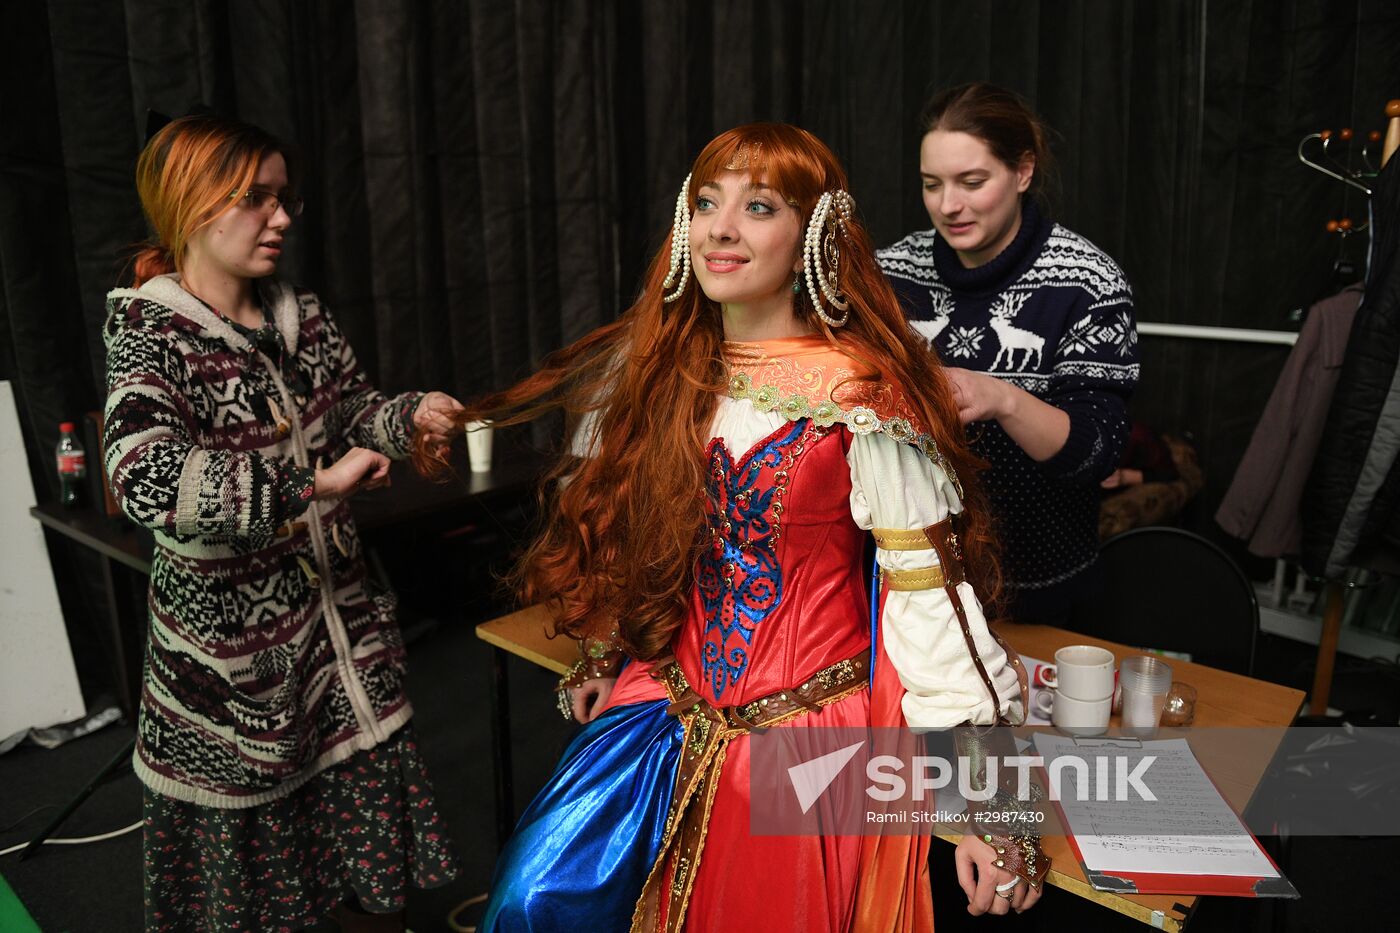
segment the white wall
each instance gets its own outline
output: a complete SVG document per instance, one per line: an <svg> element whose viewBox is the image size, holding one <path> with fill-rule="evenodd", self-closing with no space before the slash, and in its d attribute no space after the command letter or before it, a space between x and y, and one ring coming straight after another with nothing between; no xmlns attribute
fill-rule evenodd
<svg viewBox="0 0 1400 933"><path fill-rule="evenodd" d="M82 717L85 712L41 525L27 512L35 503L34 487L26 459L12 388L8 382L0 381L0 739L32 726L46 726Z"/></svg>

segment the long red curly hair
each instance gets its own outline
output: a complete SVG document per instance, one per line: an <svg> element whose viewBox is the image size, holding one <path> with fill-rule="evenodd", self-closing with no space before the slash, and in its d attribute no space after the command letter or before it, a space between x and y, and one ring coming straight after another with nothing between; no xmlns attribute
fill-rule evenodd
<svg viewBox="0 0 1400 933"><path fill-rule="evenodd" d="M639 299L618 319L546 358L537 372L512 387L474 401L455 416L460 423L486 418L501 426L521 423L561 408L583 427L574 445L590 455L562 457L546 483L541 532L527 550L511 581L527 603L549 602L555 612L557 631L577 638L617 630L624 650L643 660L664 654L687 610L706 527L705 450L719 396L727 384L720 308L691 280L678 301L662 302L671 248L670 235L650 264ZM864 226L853 217L841 242L841 288L851 305L847 326L833 331L816 316L807 295L795 300L794 314L870 371L864 378L900 386L916 414L960 476L966 496L959 530L969 575L984 603L993 602L1001 584L988 515L976 475L983 464L970 453L950 390L937 359L910 328L877 262ZM800 209L804 227L823 192L849 187L844 171L829 148L809 132L786 124L758 123L731 129L708 143L694 163L687 199L693 212L699 187L738 164ZM443 472L446 462L420 438L414 453L415 466L429 476Z"/></svg>

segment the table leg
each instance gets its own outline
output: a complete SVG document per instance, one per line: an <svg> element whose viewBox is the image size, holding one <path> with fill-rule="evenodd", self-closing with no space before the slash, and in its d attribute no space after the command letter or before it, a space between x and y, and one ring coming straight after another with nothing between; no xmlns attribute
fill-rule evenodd
<svg viewBox="0 0 1400 933"><path fill-rule="evenodd" d="M130 594L125 586L118 586L116 574L121 572L110 557L100 557L102 582L106 598L108 622L111 639L112 665L118 704L129 722L136 722L136 703L139 696L139 685L134 685L131 677L132 665L128 662L127 635L123 624L124 608Z"/></svg>
<svg viewBox="0 0 1400 933"><path fill-rule="evenodd" d="M496 827L497 847L499 852L503 848L511 833L514 823L513 775L509 707L508 655L506 651L492 647L492 737L494 758Z"/></svg>
<svg viewBox="0 0 1400 933"><path fill-rule="evenodd" d="M1330 582L1326 584L1327 599L1322 631L1317 654L1315 676L1310 698L1310 714L1315 715L1325 715L1327 711L1344 606L1343 587L1338 583Z"/></svg>

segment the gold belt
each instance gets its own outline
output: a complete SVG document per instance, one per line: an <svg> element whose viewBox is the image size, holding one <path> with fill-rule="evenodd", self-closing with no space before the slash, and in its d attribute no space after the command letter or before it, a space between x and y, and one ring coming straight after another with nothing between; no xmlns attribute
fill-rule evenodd
<svg viewBox="0 0 1400 933"><path fill-rule="evenodd" d="M841 700L864 689L869 671L870 650L822 669L801 685L734 707L713 707L690 686L675 659L661 662L652 675L663 682L671 702L668 711L680 719L685 729L672 800L662 845L635 909L631 929L635 931L677 931L683 928L686 908L699 864L718 780L730 740L749 731L774 726Z"/></svg>

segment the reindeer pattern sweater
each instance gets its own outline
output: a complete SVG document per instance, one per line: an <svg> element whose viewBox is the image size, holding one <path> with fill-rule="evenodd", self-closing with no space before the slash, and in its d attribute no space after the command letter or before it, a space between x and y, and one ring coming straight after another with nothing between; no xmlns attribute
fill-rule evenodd
<svg viewBox="0 0 1400 933"><path fill-rule="evenodd" d="M971 270L963 267L954 250L933 230L914 232L877 255L915 329L931 343L945 365L980 372L1009 382L1069 414L1071 431L1063 448L1047 462L1034 462L994 421L967 426L975 452L990 464L983 477L998 523L1006 585L1013 589L1036 590L1067 581L1090 566L1096 558L1099 483L1116 468L1130 429L1125 407L1139 376L1139 356L1130 287L1117 263L1083 237L1045 219L1031 200L1025 201L1021 228L1013 242L992 261Z"/></svg>

